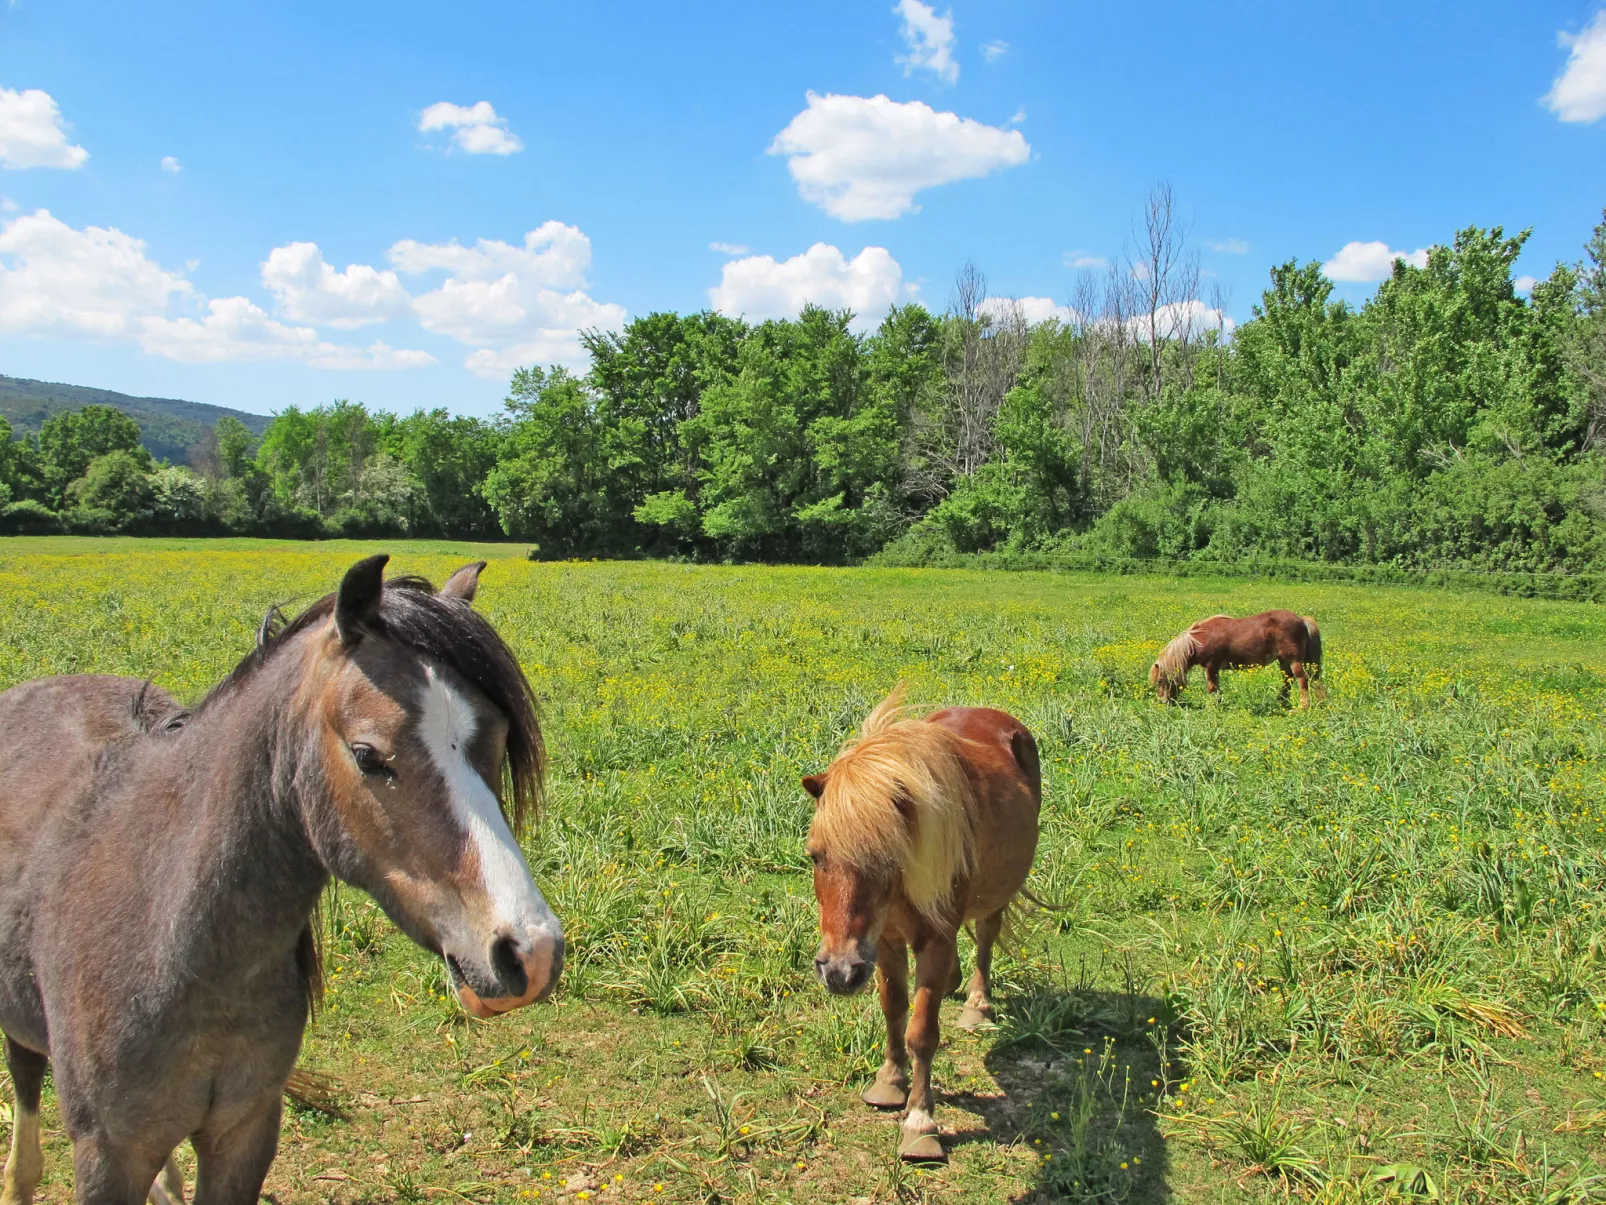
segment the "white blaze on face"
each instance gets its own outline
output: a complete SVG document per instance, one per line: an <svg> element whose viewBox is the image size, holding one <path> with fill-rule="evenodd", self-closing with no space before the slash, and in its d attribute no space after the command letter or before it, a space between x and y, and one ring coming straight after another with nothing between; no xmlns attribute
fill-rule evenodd
<svg viewBox="0 0 1606 1205"><path fill-rule="evenodd" d="M496 930L510 930L521 938L533 938L539 929L555 937L560 932L558 922L533 882L522 853L501 810L498 799L468 759L469 747L478 726L473 707L444 680L434 667L425 666L426 681L419 733L432 761L444 782L451 809L477 856L482 884L489 902L489 921ZM495 936L487 934L487 946Z"/></svg>

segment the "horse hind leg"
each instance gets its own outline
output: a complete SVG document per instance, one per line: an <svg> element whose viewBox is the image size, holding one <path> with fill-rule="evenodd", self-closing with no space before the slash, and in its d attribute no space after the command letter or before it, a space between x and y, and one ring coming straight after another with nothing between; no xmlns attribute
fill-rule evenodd
<svg viewBox="0 0 1606 1205"><path fill-rule="evenodd" d="M5 1041L5 1059L14 1089L14 1106L11 1148L4 1167L3 1182L0 1186L0 1205L29 1205L43 1175L43 1158L40 1137L39 1113L43 1081L48 1065L48 1057L21 1045L8 1037Z"/></svg>
<svg viewBox="0 0 1606 1205"><path fill-rule="evenodd" d="M978 921L975 926L976 952L976 967L968 987L966 1002L957 1023L959 1028L969 1031L974 1031L991 1022L994 1010L990 998L990 973L993 949L1004 923L1007 906Z"/></svg>

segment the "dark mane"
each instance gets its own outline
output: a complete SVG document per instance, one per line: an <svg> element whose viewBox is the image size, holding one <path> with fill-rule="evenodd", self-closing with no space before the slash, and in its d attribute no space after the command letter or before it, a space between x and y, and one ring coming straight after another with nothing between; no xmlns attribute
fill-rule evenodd
<svg viewBox="0 0 1606 1205"><path fill-rule="evenodd" d="M508 722L505 784L512 799L510 822L515 832L522 832L539 803L544 765L544 753L533 693L512 651L486 619L461 600L440 596L428 579L408 574L385 581L377 622L370 624L365 634L395 642L461 675L500 709ZM278 606L270 609L258 631L257 646L194 708L197 715L250 677L297 636L331 617L337 597L331 592L286 622Z"/></svg>

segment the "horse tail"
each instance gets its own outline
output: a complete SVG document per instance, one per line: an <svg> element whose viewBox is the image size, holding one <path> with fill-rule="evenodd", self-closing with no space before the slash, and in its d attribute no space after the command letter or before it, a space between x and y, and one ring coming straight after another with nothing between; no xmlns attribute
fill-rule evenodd
<svg viewBox="0 0 1606 1205"><path fill-rule="evenodd" d="M1012 754L1034 796L1041 800L1041 771L1039 754L1035 737L1022 725L1011 737L1010 745Z"/></svg>
<svg viewBox="0 0 1606 1205"><path fill-rule="evenodd" d="M1304 660L1306 665L1311 668L1311 677L1320 678L1323 653L1323 642L1316 620L1309 616L1303 616L1302 620L1307 633L1306 650Z"/></svg>

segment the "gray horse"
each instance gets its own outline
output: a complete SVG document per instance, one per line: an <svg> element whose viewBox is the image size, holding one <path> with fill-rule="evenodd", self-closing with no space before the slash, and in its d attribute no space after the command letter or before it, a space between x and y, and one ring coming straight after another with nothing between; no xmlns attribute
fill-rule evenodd
<svg viewBox="0 0 1606 1205"><path fill-rule="evenodd" d="M190 713L133 679L83 676L30 681L0 694L0 1022L17 1104L0 1205L28 1205L42 1172L38 1114L43 1075L50 1064L74 1156L77 1201L121 1205L179 1190L169 1156L187 1138L197 1154L196 1205L254 1205L277 1148L282 1097L321 978L311 915L331 875L367 890L411 939L442 957L463 1007L486 1018L546 997L562 969L562 930L532 880L514 836L538 796L542 750L530 689L508 647L471 606L483 562L460 569L439 593L420 578L383 579L383 555L353 565L336 592L280 628L271 613L254 651Z"/></svg>

